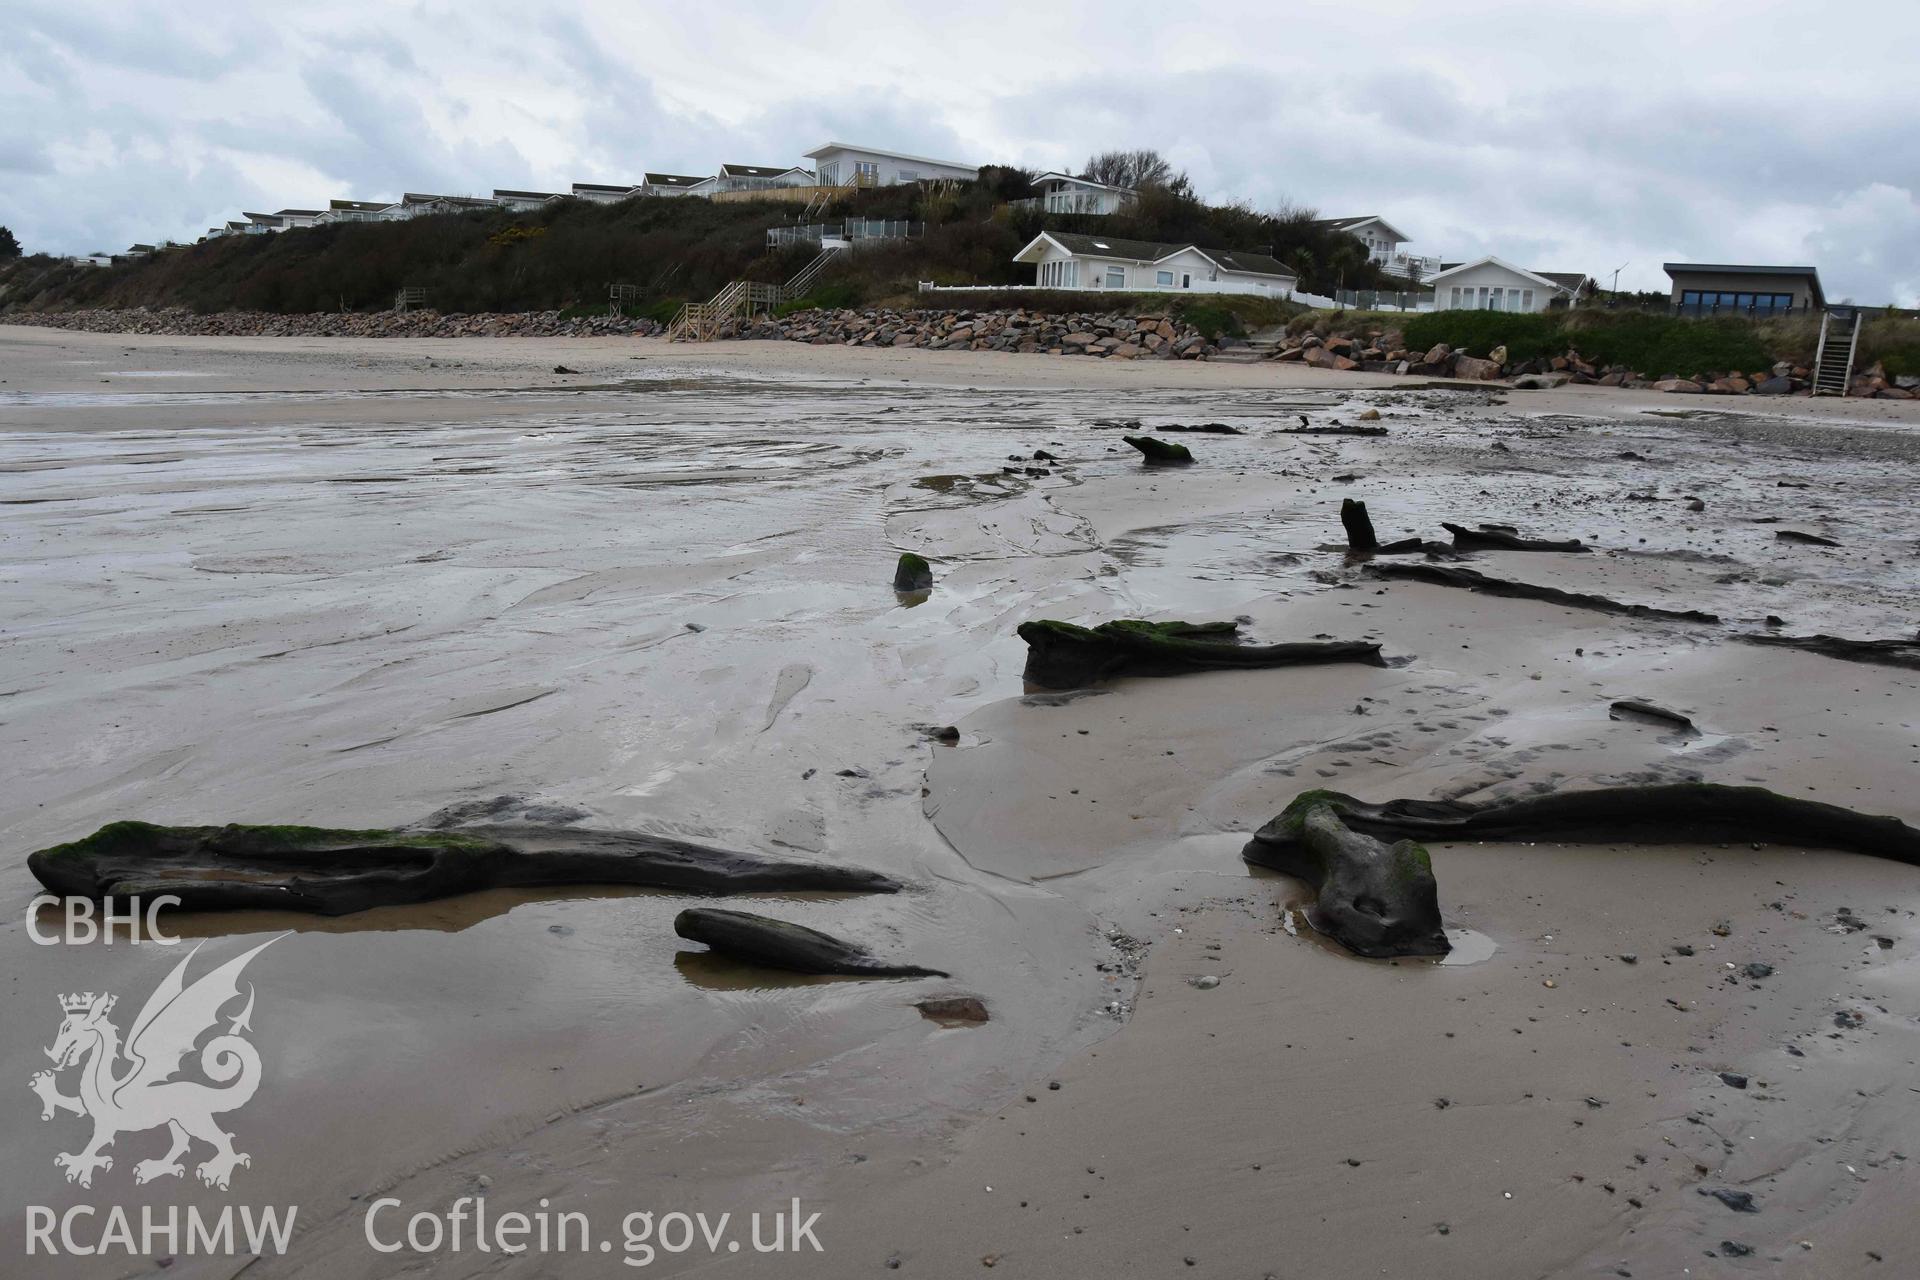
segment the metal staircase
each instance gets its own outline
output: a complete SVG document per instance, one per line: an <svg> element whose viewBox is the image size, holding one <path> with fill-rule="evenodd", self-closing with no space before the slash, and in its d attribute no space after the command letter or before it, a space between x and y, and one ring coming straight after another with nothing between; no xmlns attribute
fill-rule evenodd
<svg viewBox="0 0 1920 1280"><path fill-rule="evenodd" d="M771 310L774 306L803 297L833 259L844 250L838 248L825 248L784 284L774 285L742 280L732 281L708 302L684 304L665 335L670 339L703 342L716 339L725 323L733 319Z"/></svg>
<svg viewBox="0 0 1920 1280"><path fill-rule="evenodd" d="M1860 312L1853 308L1834 308L1823 313L1819 346L1813 371L1813 395L1847 395L1856 353L1861 319Z"/></svg>

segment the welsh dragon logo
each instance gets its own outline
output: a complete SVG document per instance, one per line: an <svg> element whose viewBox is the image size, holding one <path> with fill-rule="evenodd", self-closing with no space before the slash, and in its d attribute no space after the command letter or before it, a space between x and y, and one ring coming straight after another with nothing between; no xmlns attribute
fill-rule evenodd
<svg viewBox="0 0 1920 1280"><path fill-rule="evenodd" d="M204 1033L217 1028L222 1008L238 997L240 972L274 937L186 985L185 973L199 947L179 962L148 998L122 1044L119 1030L109 1018L117 999L111 993L66 995L59 998L65 1016L53 1045L45 1051L55 1067L35 1073L30 1086L43 1102L42 1121L62 1111L92 1118L94 1135L82 1150L54 1157L68 1181L90 1188L95 1169L111 1170L114 1159L102 1152L121 1134L167 1126L172 1144L163 1157L136 1162L135 1183L184 1174L182 1160L196 1139L213 1147L212 1157L197 1165L196 1172L204 1184L226 1190L236 1166L251 1164L250 1156L233 1147L233 1137L217 1124L214 1116L242 1108L253 1096L262 1078L259 1052L240 1033L249 1031L255 996L249 983L245 1007L230 1019L228 1030L209 1039L199 1054L200 1071L216 1084L173 1078ZM56 1074L78 1064L80 1069L78 1096L59 1093Z"/></svg>

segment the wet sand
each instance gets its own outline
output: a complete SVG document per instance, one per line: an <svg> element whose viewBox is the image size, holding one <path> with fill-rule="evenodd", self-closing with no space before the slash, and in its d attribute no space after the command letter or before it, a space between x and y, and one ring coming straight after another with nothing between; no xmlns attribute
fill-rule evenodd
<svg viewBox="0 0 1920 1280"><path fill-rule="evenodd" d="M81 1138L71 1116L43 1126L26 1088L68 989L144 993L179 957L172 948L31 946L24 853L114 820L404 823L450 802L511 793L588 809L594 822L891 871L917 887L893 899L739 900L955 973L953 982L786 980L694 955L670 933L680 897L630 892L498 893L329 921L257 915L185 919L216 955L290 928L254 965L267 1082L231 1125L256 1157L230 1195L103 1174L94 1201L300 1203L296 1248L247 1275L393 1275L420 1260L366 1249L360 1208L376 1192L437 1206L483 1186L499 1212L548 1200L611 1224L632 1208L751 1211L799 1195L822 1214L823 1257L660 1258L651 1271L958 1274L1181 1273L1455 1275L1897 1275L1913 1265L1919 989L1913 868L1804 849L1435 847L1447 921L1493 940L1478 965L1361 962L1286 926L1299 886L1242 865L1239 844L1301 789L1476 798L1565 785L1690 778L1749 783L1919 821L1920 673L1729 642L1738 630L1912 636L1920 407L1892 402L1680 398L1628 392L1423 392L1316 370L628 340L416 342L132 338L0 328L0 495L7 616L0 651L0 803L1 1075L23 1082L0 1122L6 1233L28 1205L79 1203L51 1162ZM1020 620L1240 616L1257 639L1378 638L1395 663L1126 681L1060 706L1022 700ZM1365 498L1384 537L1483 520L1591 542L1598 555L1481 553L1480 571L1724 617L1720 626L1648 622L1364 577L1336 550L1340 498ZM1188 437L1199 467L1147 472L1100 419L1240 424L1244 437ZM618 1257L441 1257L434 1274L616 1274ZM994 1015L984 1027L936 1026L911 1001L950 991L981 995ZM933 558L940 586L917 605L886 589L899 550ZM1275 434L1373 407L1392 433L1381 440ZM1699 737L1607 716L1628 695L1685 709ZM1699 1187L1750 1189L1762 1213L1732 1214ZM1839 549L1782 543L1779 527L1833 536ZM55 1274L118 1275L129 1267L68 1259Z"/></svg>

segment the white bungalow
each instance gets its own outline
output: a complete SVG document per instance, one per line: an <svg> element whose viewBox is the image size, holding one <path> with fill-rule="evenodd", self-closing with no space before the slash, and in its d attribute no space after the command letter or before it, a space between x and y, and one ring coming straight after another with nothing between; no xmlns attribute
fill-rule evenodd
<svg viewBox="0 0 1920 1280"><path fill-rule="evenodd" d="M502 189L494 189L492 193L492 203L514 212L525 212L540 208L548 203L563 198L556 193Z"/></svg>
<svg viewBox="0 0 1920 1280"><path fill-rule="evenodd" d="M284 229L284 223L279 215L244 212L243 217L249 221L240 230L245 234L266 234Z"/></svg>
<svg viewBox="0 0 1920 1280"><path fill-rule="evenodd" d="M659 197L687 196L704 183L712 183L717 181L710 177L649 172L643 174L643 180L635 194Z"/></svg>
<svg viewBox="0 0 1920 1280"><path fill-rule="evenodd" d="M1263 254L1050 231L1041 233L1015 256L1014 261L1036 265L1036 287L1075 290L1122 290L1132 292L1185 291L1204 293L1235 293L1289 296L1297 286L1297 275L1278 260Z"/></svg>
<svg viewBox="0 0 1920 1280"><path fill-rule="evenodd" d="M1031 201L1020 202L1039 207L1048 213L1108 215L1118 212L1137 198L1137 189L1101 183L1086 177L1056 172L1040 174L1032 185L1042 193Z"/></svg>
<svg viewBox="0 0 1920 1280"><path fill-rule="evenodd" d="M322 214L321 210L284 209L273 215L281 219L282 229L313 226Z"/></svg>
<svg viewBox="0 0 1920 1280"><path fill-rule="evenodd" d="M934 179L975 180L979 174L976 166L830 141L803 154L816 163L818 185L826 186L892 186Z"/></svg>
<svg viewBox="0 0 1920 1280"><path fill-rule="evenodd" d="M1491 255L1473 262L1447 265L1428 280L1435 292L1435 310L1482 309L1535 313L1572 303L1589 278L1583 273L1539 272L1520 268Z"/></svg>
<svg viewBox="0 0 1920 1280"><path fill-rule="evenodd" d="M573 183L568 194L572 197L598 203L617 203L641 192L636 184L599 184Z"/></svg>

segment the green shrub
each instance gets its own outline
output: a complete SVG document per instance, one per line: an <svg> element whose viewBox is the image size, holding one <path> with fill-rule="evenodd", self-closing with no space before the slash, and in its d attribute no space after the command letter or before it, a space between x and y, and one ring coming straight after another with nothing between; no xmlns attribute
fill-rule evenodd
<svg viewBox="0 0 1920 1280"><path fill-rule="evenodd" d="M1774 362L1752 322L1743 319L1693 318L1637 312L1612 313L1588 311L1572 313L1567 320L1564 341L1592 363L1625 365L1654 377L1669 372L1687 376L1698 373L1759 372Z"/></svg>
<svg viewBox="0 0 1920 1280"><path fill-rule="evenodd" d="M811 293L802 298L779 304L775 309L776 316L785 316L802 310L819 309L845 309L858 307L863 299L863 289L857 282L840 280L816 284Z"/></svg>
<svg viewBox="0 0 1920 1280"><path fill-rule="evenodd" d="M1409 350L1424 351L1439 343L1483 357L1495 347L1506 346L1509 361L1522 362L1564 353L1566 346L1561 315L1554 313L1538 314L1459 309L1420 313L1407 320L1402 330Z"/></svg>
<svg viewBox="0 0 1920 1280"><path fill-rule="evenodd" d="M1758 372L1767 369L1775 359L1756 324L1742 319L1699 319L1638 312L1575 311L1532 314L1463 309L1421 313L1404 326L1409 348L1423 350L1439 342L1483 356L1496 347L1505 345L1509 361L1522 362L1565 354L1570 348L1595 365L1622 365L1654 377L1670 372L1688 376L1699 373Z"/></svg>
<svg viewBox="0 0 1920 1280"><path fill-rule="evenodd" d="M1862 329L1857 355L1857 362L1862 368L1879 361L1890 376L1920 376L1920 317L1881 316L1867 321Z"/></svg>
<svg viewBox="0 0 1920 1280"><path fill-rule="evenodd" d="M1177 310L1180 320L1210 338L1218 338L1222 336L1244 336L1246 330L1239 316L1230 308L1210 301L1183 305Z"/></svg>

